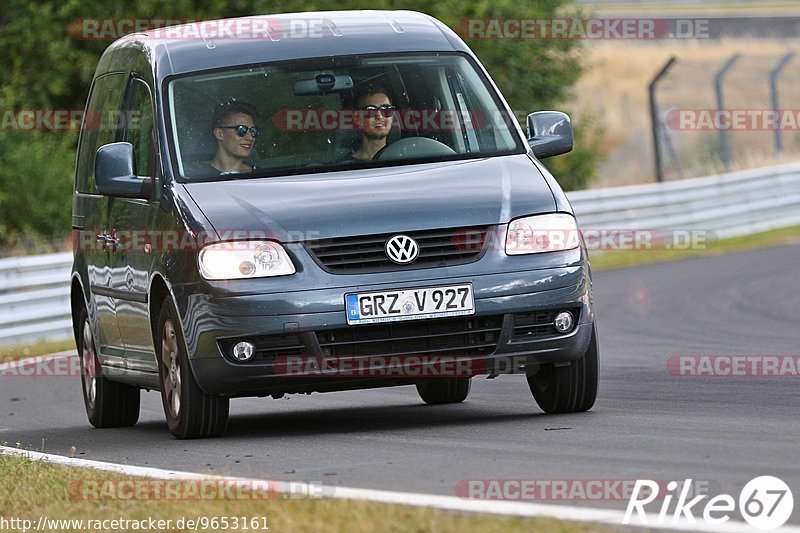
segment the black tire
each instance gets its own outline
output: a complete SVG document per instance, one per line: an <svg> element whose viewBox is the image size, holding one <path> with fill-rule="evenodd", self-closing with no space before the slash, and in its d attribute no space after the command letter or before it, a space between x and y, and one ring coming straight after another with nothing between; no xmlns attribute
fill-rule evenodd
<svg viewBox="0 0 800 533"><path fill-rule="evenodd" d="M129 385L108 380L104 375L97 354L92 327L89 321L87 310L84 306L81 311L76 332L76 344L81 366L81 379L84 403L89 421L96 428L126 427L135 425L138 421L140 409L140 389Z"/></svg>
<svg viewBox="0 0 800 533"><path fill-rule="evenodd" d="M197 385L189 364L186 346L182 333L178 316L171 299L167 296L161 308L155 345L159 364L162 403L170 431L177 439L186 439L216 437L222 435L226 429L229 412L229 398L205 393Z"/></svg>
<svg viewBox="0 0 800 533"><path fill-rule="evenodd" d="M552 363L541 365L537 373L527 378L532 395L541 409L547 413L559 413L580 412L590 410L596 401L598 378L598 359L599 353L596 329L593 325L591 341L583 357L566 366L556 366Z"/></svg>
<svg viewBox="0 0 800 533"><path fill-rule="evenodd" d="M416 385L419 395L426 404L434 405L464 402L470 392L471 384L471 378L434 378Z"/></svg>

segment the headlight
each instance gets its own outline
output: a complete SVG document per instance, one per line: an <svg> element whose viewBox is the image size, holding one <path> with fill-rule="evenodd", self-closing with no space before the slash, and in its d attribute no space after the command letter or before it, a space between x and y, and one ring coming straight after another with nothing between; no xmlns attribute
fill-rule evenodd
<svg viewBox="0 0 800 533"><path fill-rule="evenodd" d="M508 255L517 255L568 250L580 247L580 236L576 221L573 216L562 213L550 214L526 217L511 221L508 226L505 249Z"/></svg>
<svg viewBox="0 0 800 533"><path fill-rule="evenodd" d="M206 279L212 280L241 279L289 275L296 272L289 256L280 244L269 241L233 241L209 245L201 250L199 254L199 265L202 276Z"/></svg>

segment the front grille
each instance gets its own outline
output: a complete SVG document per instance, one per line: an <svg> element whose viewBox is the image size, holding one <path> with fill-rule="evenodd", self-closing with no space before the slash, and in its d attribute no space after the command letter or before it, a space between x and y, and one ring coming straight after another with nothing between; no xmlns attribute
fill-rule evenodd
<svg viewBox="0 0 800 533"><path fill-rule="evenodd" d="M344 356L414 355L433 354L461 356L489 355L495 351L502 327L503 316L473 317L466 317L398 322L361 326L316 332L323 355Z"/></svg>
<svg viewBox="0 0 800 533"><path fill-rule="evenodd" d="M328 272L345 274L396 271L423 268L459 265L476 261L482 256L489 226L479 226L477 227L401 232L352 237L347 237L307 241L305 245L317 262ZM384 249L386 242L392 237L401 233L414 239L419 244L419 255L416 260L409 264L399 265L389 260Z"/></svg>
<svg viewBox="0 0 800 533"><path fill-rule="evenodd" d="M514 315L514 324L513 329L514 337L528 339L559 335L561 334L555 329L554 323L556 314L564 309L572 312L576 322L578 321L580 308L546 310Z"/></svg>

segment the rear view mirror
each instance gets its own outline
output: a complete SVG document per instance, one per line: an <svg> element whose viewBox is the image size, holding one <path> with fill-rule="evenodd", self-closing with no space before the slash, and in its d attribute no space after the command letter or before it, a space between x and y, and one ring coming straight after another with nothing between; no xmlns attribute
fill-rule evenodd
<svg viewBox="0 0 800 533"><path fill-rule="evenodd" d="M541 111L527 115L528 143L537 158L541 159L570 152L573 148L574 137L573 130L569 116L565 113L554 111Z"/></svg>
<svg viewBox="0 0 800 533"><path fill-rule="evenodd" d="M104 195L131 198L149 199L152 192L152 179L139 177L134 174L134 152L132 144L127 142L117 142L101 146L97 152L95 162L95 182L97 191Z"/></svg>
<svg viewBox="0 0 800 533"><path fill-rule="evenodd" d="M294 83L293 92L295 96L304 96L315 95L325 93L346 91L353 88L353 79L348 75L343 75L335 76L332 74L321 74L312 79L299 80Z"/></svg>

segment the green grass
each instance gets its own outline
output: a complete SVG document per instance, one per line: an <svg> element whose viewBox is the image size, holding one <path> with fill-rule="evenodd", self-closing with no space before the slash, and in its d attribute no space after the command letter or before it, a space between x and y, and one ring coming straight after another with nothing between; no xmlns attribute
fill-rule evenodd
<svg viewBox="0 0 800 533"><path fill-rule="evenodd" d="M0 456L0 479L13 481L0 484L0 516L30 519L36 524L40 516L56 519L110 519L123 518L131 520L195 518L206 517L266 517L270 531L370 533L376 531L399 532L453 532L479 531L483 533L518 531L567 533L584 532L608 532L614 529L589 523L575 523L552 520L442 511L409 506L334 499L306 499L224 500L156 501L152 500L91 502L76 499L70 491L70 484L81 481L129 480L134 478L118 474L77 468L69 468L14 456ZM174 527L163 531L179 531ZM74 531L67 528L60 531Z"/></svg>
<svg viewBox="0 0 800 533"><path fill-rule="evenodd" d="M711 243L704 249L680 250L666 250L662 249L644 250L616 250L590 251L590 257L593 270L605 270L661 262L672 261L689 258L726 254L775 246L800 243L800 226L794 226L746 236L724 239Z"/></svg>
<svg viewBox="0 0 800 533"><path fill-rule="evenodd" d="M68 340L54 341L41 341L34 343L25 345L5 346L0 347L0 362L4 362L37 356L45 355L70 350L75 351L76 347L73 339Z"/></svg>

